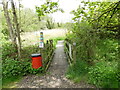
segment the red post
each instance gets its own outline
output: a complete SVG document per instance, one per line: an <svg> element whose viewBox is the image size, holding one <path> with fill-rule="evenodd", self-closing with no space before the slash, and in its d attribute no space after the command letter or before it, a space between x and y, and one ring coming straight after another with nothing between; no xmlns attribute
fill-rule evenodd
<svg viewBox="0 0 120 90"><path fill-rule="evenodd" d="M37 69L42 66L42 59L41 54L33 54L31 55L32 59L32 68Z"/></svg>

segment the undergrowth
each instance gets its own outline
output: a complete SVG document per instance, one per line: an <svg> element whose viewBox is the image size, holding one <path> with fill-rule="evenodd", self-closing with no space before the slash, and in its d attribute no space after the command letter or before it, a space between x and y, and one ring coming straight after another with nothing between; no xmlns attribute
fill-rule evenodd
<svg viewBox="0 0 120 90"><path fill-rule="evenodd" d="M66 77L74 81L75 82L79 82L84 79L87 77L83 77L87 75L86 74L88 71L88 66L86 62L82 60L80 61L81 60L77 60L75 64L70 65L66 74Z"/></svg>
<svg viewBox="0 0 120 90"><path fill-rule="evenodd" d="M7 84L12 83L18 79L16 77L20 76L20 77L30 74L37 74L44 71L44 68L40 67L39 69L33 69L31 63L32 65L31 60L31 54L38 52L39 47L36 45L32 46L34 45L26 46L28 47L23 47L21 53L22 53L21 57L22 56L21 60L18 60L17 56L16 51L10 42L5 42L4 44L3 42L2 49L2 53L3 51L2 56L2 79L3 83L2 84L3 86L7 86Z"/></svg>
<svg viewBox="0 0 120 90"><path fill-rule="evenodd" d="M78 83L82 81L86 81L87 83L92 84L99 88L118 88L120 84L119 82L120 80L120 71L118 69L118 59L119 61L118 54L118 44L117 40L111 39L102 39L98 40L96 48L96 54L94 58L92 66L91 64L90 66L87 62L86 64L86 60L80 59L82 57L78 56L77 57L77 62L73 65L71 67L70 65L66 74L66 77L74 81L74 82L78 82ZM82 53L81 51L80 53Z"/></svg>
<svg viewBox="0 0 120 90"><path fill-rule="evenodd" d="M21 60L18 60L17 52L16 51L10 42L7 41L3 43L2 48L2 53L3 51L2 56L2 79L3 83L2 84L5 89L6 86L6 89L9 85L8 84L12 83L16 81L17 81L17 76L19 80L19 76L20 77L30 74L36 74L34 75L40 74L44 72L44 68L42 67L41 67L38 69L33 69L32 66L31 58L31 54L36 53L40 50L39 49L38 45L30 45L26 47L23 47L21 53ZM58 40L64 40L64 38L63 37L59 37L57 38L53 38L53 43L55 48L55 44L56 45Z"/></svg>
<svg viewBox="0 0 120 90"><path fill-rule="evenodd" d="M97 63L95 64L97 65L90 67L92 68L89 68L88 76L89 76L88 82L95 85L100 88L100 87L105 88L109 88L107 87L112 88L118 88L118 83L120 79L120 77L119 79L120 75L118 71L118 63L114 61L110 62L106 61L102 61Z"/></svg>

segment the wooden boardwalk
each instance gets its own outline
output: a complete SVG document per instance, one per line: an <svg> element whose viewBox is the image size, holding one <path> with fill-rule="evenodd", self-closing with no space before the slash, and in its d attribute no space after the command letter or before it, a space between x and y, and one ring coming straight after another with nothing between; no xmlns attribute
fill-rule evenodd
<svg viewBox="0 0 120 90"><path fill-rule="evenodd" d="M67 60L64 50L64 41L58 41L58 43L57 43L54 57L49 69L48 70L46 74L42 76L32 75L27 76L23 78L23 79L19 84L18 82L18 87L21 88L93 88L93 87L89 85L84 83L80 83L78 84L74 83L66 78L65 75L66 71L68 67L68 64L66 58Z"/></svg>

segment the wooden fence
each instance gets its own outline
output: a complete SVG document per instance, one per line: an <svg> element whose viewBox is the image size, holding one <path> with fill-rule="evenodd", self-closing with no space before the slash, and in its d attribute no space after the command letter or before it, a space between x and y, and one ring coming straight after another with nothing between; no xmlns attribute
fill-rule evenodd
<svg viewBox="0 0 120 90"><path fill-rule="evenodd" d="M71 42L66 39L65 42L65 50L68 60L69 64L71 65L71 64L76 62L76 43L75 42Z"/></svg>
<svg viewBox="0 0 120 90"><path fill-rule="evenodd" d="M53 45L53 40L46 40L48 41L44 44L44 48L41 48L40 51L41 55L42 53L42 57L43 63L42 61L43 64L43 68L44 66L45 72L47 70L52 60L54 55L54 51L55 47Z"/></svg>

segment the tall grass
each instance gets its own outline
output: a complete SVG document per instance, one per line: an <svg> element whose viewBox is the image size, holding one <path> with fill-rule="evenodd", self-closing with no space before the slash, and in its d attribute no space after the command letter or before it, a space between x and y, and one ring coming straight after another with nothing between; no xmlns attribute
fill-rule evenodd
<svg viewBox="0 0 120 90"><path fill-rule="evenodd" d="M77 60L76 63L70 66L69 67L66 74L66 77L74 81L75 82L79 82L84 79L86 79L86 77L85 77L88 71L88 66L86 62L82 60Z"/></svg>

